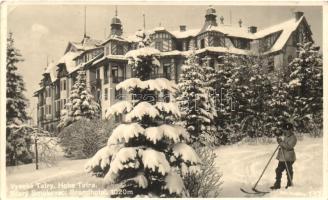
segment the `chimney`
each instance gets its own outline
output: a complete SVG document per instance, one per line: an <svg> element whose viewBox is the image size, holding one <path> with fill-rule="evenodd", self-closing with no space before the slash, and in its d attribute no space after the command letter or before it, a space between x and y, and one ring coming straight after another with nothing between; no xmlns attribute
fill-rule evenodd
<svg viewBox="0 0 328 200"><path fill-rule="evenodd" d="M248 32L253 33L253 34L257 32L257 27L255 26L252 26L248 27Z"/></svg>
<svg viewBox="0 0 328 200"><path fill-rule="evenodd" d="M180 32L182 32L186 31L186 25L180 25Z"/></svg>
<svg viewBox="0 0 328 200"><path fill-rule="evenodd" d="M295 11L297 12L294 12L295 20L298 21L304 14L304 12L299 11Z"/></svg>

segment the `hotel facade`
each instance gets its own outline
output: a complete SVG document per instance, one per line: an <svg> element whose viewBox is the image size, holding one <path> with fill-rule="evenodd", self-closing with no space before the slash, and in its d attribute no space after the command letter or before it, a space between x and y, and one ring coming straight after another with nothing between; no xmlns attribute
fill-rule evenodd
<svg viewBox="0 0 328 200"><path fill-rule="evenodd" d="M265 57L268 75L274 71L281 70L297 55L297 44L306 39L312 41L312 33L303 12L295 12L293 17L283 22L260 30L255 26L245 27L240 19L236 26L225 24L223 16L217 16L215 8L209 7L205 13L204 23L197 29L189 29L184 25L180 25L176 31L168 30L164 27L157 27L151 30L147 30L152 40L151 46L160 51L160 68L153 70L153 78L164 77L173 81L178 82L181 67L189 53L193 50L201 57L207 59L211 67L218 69L220 62L219 56L227 53L239 55L260 55ZM38 98L37 111L37 123L39 127L51 132L57 132L57 126L60 120L61 111L68 100L72 87L76 80L78 70L85 69L87 77L87 86L101 107L101 117L105 119L105 114L109 107L124 98L124 91L116 90L115 86L126 79L133 77L132 71L125 56L127 52L137 48L137 40L136 35L124 36L122 23L117 14L111 20L111 32L105 40L95 40L85 34L81 42L68 42L64 55L57 61L49 64L43 73L43 77L40 83L40 87L33 95Z"/></svg>

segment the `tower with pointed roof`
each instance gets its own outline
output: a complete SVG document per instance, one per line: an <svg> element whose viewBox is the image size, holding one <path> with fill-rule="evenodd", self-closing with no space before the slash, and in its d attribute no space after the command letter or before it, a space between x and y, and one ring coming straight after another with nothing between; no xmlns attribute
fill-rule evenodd
<svg viewBox="0 0 328 200"><path fill-rule="evenodd" d="M117 11L117 7L115 7L115 16L112 18L111 23L111 29L110 36L121 36L123 33L122 25L121 21L118 16Z"/></svg>

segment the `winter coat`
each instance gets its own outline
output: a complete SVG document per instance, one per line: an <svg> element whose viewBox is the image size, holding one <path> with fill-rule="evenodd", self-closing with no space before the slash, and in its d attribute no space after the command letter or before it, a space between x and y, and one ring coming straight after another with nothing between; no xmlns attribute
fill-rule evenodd
<svg viewBox="0 0 328 200"><path fill-rule="evenodd" d="M288 134L290 135L286 135L282 141L278 142L278 143L280 146L276 159L280 161L295 161L296 159L296 155L294 149L295 146L297 142L297 139L295 135L293 134ZM283 154L284 152L284 156ZM285 160L284 158L285 156Z"/></svg>

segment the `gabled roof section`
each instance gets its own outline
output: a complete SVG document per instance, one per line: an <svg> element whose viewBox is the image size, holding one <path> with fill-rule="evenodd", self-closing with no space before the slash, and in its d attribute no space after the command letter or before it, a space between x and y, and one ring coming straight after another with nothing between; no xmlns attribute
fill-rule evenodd
<svg viewBox="0 0 328 200"><path fill-rule="evenodd" d="M45 70L43 74L49 74L50 76L51 82L53 83L57 78L57 66L55 62L50 62L52 63L49 63Z"/></svg>
<svg viewBox="0 0 328 200"><path fill-rule="evenodd" d="M304 19L305 21L305 17L303 16L298 20L296 21L294 18L284 22L259 31L256 35L258 38L262 38L271 34L281 31L281 33L280 35L269 51L265 52L265 54L270 53L281 50L285 45L292 34L299 26Z"/></svg>
<svg viewBox="0 0 328 200"><path fill-rule="evenodd" d="M173 31L171 31L171 34L175 36L178 39L186 38L191 37L195 37L200 31L200 29L189 29L191 30L181 31L177 30Z"/></svg>
<svg viewBox="0 0 328 200"><path fill-rule="evenodd" d="M59 60L57 64L57 65L64 64L65 64L66 68L66 69L69 74L73 72L77 66L76 65L75 61L74 60L75 57L81 53L79 52L68 52L62 56Z"/></svg>
<svg viewBox="0 0 328 200"><path fill-rule="evenodd" d="M74 51L83 51L97 47L101 45L102 43L102 41L100 40L93 39L88 36L85 36L81 42L77 42L69 41L67 46L65 52L66 53L71 50L72 46L74 49Z"/></svg>
<svg viewBox="0 0 328 200"><path fill-rule="evenodd" d="M117 41L124 42L128 42L130 41L126 38L120 36L114 35L110 35L112 36L108 37L105 41L100 44L103 45L109 42L110 41L114 41L112 40Z"/></svg>

